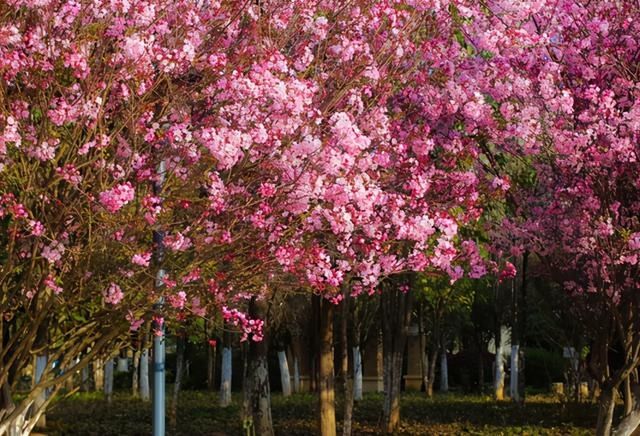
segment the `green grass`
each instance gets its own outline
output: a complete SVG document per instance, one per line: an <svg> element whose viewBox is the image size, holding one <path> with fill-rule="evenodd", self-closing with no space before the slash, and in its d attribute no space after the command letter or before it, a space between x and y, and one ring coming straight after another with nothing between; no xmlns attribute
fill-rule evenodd
<svg viewBox="0 0 640 436"><path fill-rule="evenodd" d="M526 405L520 406L507 402L497 403L488 397L450 394L428 399L419 393L403 394L401 405L402 425L397 434L412 435L592 435L597 410L593 404L561 403L551 397L539 395L528 397ZM151 433L151 408L149 403L144 403L123 393L116 394L112 403L108 404L99 393L82 393L56 402L48 412L48 435L145 435ZM234 405L224 409L217 406L217 394L208 392L188 391L181 394L176 429L168 428L167 434L196 436L205 435L242 435L241 398L234 395ZM273 418L276 435L316 435L315 395L299 394L286 398L276 394L273 398ZM368 394L355 407L354 435L377 435L381 414L382 394ZM339 426L342 415L342 404L338 400L337 411Z"/></svg>

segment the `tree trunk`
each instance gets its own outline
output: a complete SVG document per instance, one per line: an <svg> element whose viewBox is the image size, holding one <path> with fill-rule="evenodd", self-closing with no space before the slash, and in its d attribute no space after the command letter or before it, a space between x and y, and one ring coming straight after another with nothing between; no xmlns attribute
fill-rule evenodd
<svg viewBox="0 0 640 436"><path fill-rule="evenodd" d="M448 366L447 353L446 349L443 349L441 354L440 373L440 391L446 394L449 390L448 379Z"/></svg>
<svg viewBox="0 0 640 436"><path fill-rule="evenodd" d="M633 398L631 384L631 375L624 380L623 385L623 390L624 396L623 394L624 406L624 415L625 417L632 413L634 406L633 402Z"/></svg>
<svg viewBox="0 0 640 436"><path fill-rule="evenodd" d="M220 396L219 402L221 407L228 407L231 403L231 394L232 372L232 352L231 347L225 346L222 351L221 375Z"/></svg>
<svg viewBox="0 0 640 436"><path fill-rule="evenodd" d="M411 299L412 295L410 291L404 292L394 287L394 289L384 289L381 297L383 325L383 377L384 389L382 430L386 433L393 433L397 428L400 422L400 393L402 376L403 358L411 312Z"/></svg>
<svg viewBox="0 0 640 436"><path fill-rule="evenodd" d="M360 349L357 345L352 348L353 353L354 371L354 378L353 389L354 401L361 401L363 398L363 376L362 355Z"/></svg>
<svg viewBox="0 0 640 436"><path fill-rule="evenodd" d="M286 353L285 351L278 351L278 357L281 380L282 390L283 396L287 397L291 395L291 379Z"/></svg>
<svg viewBox="0 0 640 436"><path fill-rule="evenodd" d="M613 436L629 436L633 434L636 429L640 426L640 385L636 382L632 382L630 375L627 380L629 380L629 388L630 401L632 404L632 408L624 417L612 433ZM625 407L626 405L626 398L625 400Z"/></svg>
<svg viewBox="0 0 640 436"><path fill-rule="evenodd" d="M251 302L250 307L250 315L254 318L265 320L264 330L265 334L262 340L258 342L251 340L249 345L248 390L250 397L249 405L251 410L252 423L256 434L262 436L274 436L271 412L271 404L270 389L268 373L268 344L266 320L267 308L267 303L264 299L259 300L254 297Z"/></svg>
<svg viewBox="0 0 640 436"><path fill-rule="evenodd" d="M430 357L427 357L427 365L428 369L427 376L427 384L425 388L426 394L428 398L432 398L433 396L435 377L436 364L438 356L438 348L434 345L432 348Z"/></svg>
<svg viewBox="0 0 640 436"><path fill-rule="evenodd" d="M135 399L139 396L140 390L140 367L141 351L139 347L134 351L133 358L133 362L132 385L132 395Z"/></svg>
<svg viewBox="0 0 640 436"><path fill-rule="evenodd" d="M615 407L614 390L609 387L603 387L600 394L598 408L598 415L596 429L596 436L608 436L611 434L614 408Z"/></svg>
<svg viewBox="0 0 640 436"><path fill-rule="evenodd" d="M520 401L519 392L518 380L519 372L519 344L514 344L511 348L510 371L510 395L513 401L518 402Z"/></svg>
<svg viewBox="0 0 640 436"><path fill-rule="evenodd" d="M48 359L47 355L38 355L35 359L35 384L40 383L45 372L48 363ZM47 394L45 390L41 390L43 391L36 397L34 404L35 409L40 410L46 402L47 398ZM42 413L36 425L40 428L46 428L46 415Z"/></svg>
<svg viewBox="0 0 640 436"><path fill-rule="evenodd" d="M319 433L323 436L336 436L335 402L335 389L333 337L333 321L334 307L332 303L325 299L320 302L321 307L320 312L320 339L319 380Z"/></svg>
<svg viewBox="0 0 640 436"><path fill-rule="evenodd" d="M525 401L525 353L527 326L527 295L528 277L527 273L528 265L528 252L524 252L522 260L521 285L521 302L519 306L519 332L518 379L518 401L523 402Z"/></svg>
<svg viewBox="0 0 640 436"><path fill-rule="evenodd" d="M89 368L90 367L86 366L81 370L81 391L86 392L90 391L90 375Z"/></svg>
<svg viewBox="0 0 640 436"><path fill-rule="evenodd" d="M344 296L342 303L341 331L342 361L342 366L344 397L343 436L350 436L352 432L353 411L354 403L354 381L352 372L349 371L349 343L348 328L350 308L349 292L345 289Z"/></svg>
<svg viewBox="0 0 640 436"><path fill-rule="evenodd" d="M294 353L293 362L293 369L294 373L293 380L293 389L295 393L301 393L300 376L299 365L297 356Z"/></svg>
<svg viewBox="0 0 640 436"><path fill-rule="evenodd" d="M112 401L113 388L114 372L114 362L112 358L108 358L104 364L104 393L106 398L109 403Z"/></svg>
<svg viewBox="0 0 640 436"><path fill-rule="evenodd" d="M92 362L93 371L93 375L94 387L95 391L104 391L104 362L101 358L97 358Z"/></svg>
<svg viewBox="0 0 640 436"><path fill-rule="evenodd" d="M504 371L503 346L502 335L502 326L498 326L495 336L495 364L494 387L494 393L495 399L499 401L504 400L504 380L505 376Z"/></svg>
<svg viewBox="0 0 640 436"><path fill-rule="evenodd" d="M170 426L175 429L177 422L177 413L179 394L183 378L184 368L184 363L186 340L185 336L186 332L184 330L179 333L177 338L176 359L176 369L175 380L172 399L170 413L169 411Z"/></svg>
<svg viewBox="0 0 640 436"><path fill-rule="evenodd" d="M207 387L210 391L215 389L215 370L216 354L217 347L207 346Z"/></svg>
<svg viewBox="0 0 640 436"><path fill-rule="evenodd" d="M142 350L140 361L140 396L143 402L150 401L150 394L149 371L149 349L145 346Z"/></svg>

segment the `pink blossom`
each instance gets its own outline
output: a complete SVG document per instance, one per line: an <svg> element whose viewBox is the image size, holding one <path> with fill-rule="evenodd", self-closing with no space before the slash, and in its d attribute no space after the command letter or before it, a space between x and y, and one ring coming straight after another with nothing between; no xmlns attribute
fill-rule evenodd
<svg viewBox="0 0 640 436"><path fill-rule="evenodd" d="M152 253L148 251L140 253L134 254L131 260L132 263L140 266L147 267L150 265L150 261L152 256Z"/></svg>
<svg viewBox="0 0 640 436"><path fill-rule="evenodd" d="M40 221L34 220L30 220L28 224L29 224L29 228L31 229L31 235L37 237L41 236L44 234L45 230L44 226Z"/></svg>
<svg viewBox="0 0 640 436"><path fill-rule="evenodd" d="M115 213L135 198L135 190L131 183L127 182L126 183L120 184L109 190L101 192L99 198L102 205L111 213Z"/></svg>
<svg viewBox="0 0 640 436"><path fill-rule="evenodd" d="M109 304L116 305L120 303L124 299L124 295L121 289L118 285L114 283L110 283L107 289L105 290L104 295L105 302Z"/></svg>
<svg viewBox="0 0 640 436"><path fill-rule="evenodd" d="M41 253L42 257L48 260L52 264L60 261L65 251L65 246L60 242L54 240L48 245L44 247Z"/></svg>

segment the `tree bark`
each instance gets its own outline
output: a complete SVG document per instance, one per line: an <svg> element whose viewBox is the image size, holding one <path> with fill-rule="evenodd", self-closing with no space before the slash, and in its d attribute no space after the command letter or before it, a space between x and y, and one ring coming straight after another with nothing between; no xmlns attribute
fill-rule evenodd
<svg viewBox="0 0 640 436"><path fill-rule="evenodd" d="M215 370L216 354L217 347L207 346L207 387L210 391L215 389Z"/></svg>
<svg viewBox="0 0 640 436"><path fill-rule="evenodd" d="M177 411L179 398L179 394L181 387L183 378L186 340L186 332L183 330L179 332L177 339L176 360L176 370L174 387L169 416L170 422L170 426L175 429L177 422Z"/></svg>
<svg viewBox="0 0 640 436"><path fill-rule="evenodd" d="M325 299L320 302L320 338L319 379L319 433L323 436L336 436L335 402L335 388L333 334L333 323L334 307L332 303Z"/></svg>
<svg viewBox="0 0 640 436"><path fill-rule="evenodd" d="M354 401L361 401L363 398L363 377L362 354L359 347L357 345L352 348L353 353L354 371L354 378L353 389Z"/></svg>
<svg viewBox="0 0 640 436"><path fill-rule="evenodd" d="M247 386L250 397L249 405L251 410L252 423L257 435L274 436L274 431L272 422L270 389L268 373L268 344L266 318L268 305L264 299L259 300L254 297L251 302L249 311L251 316L265 321L264 329L265 334L263 338L260 342L250 341L249 348L249 359L248 376L250 385Z"/></svg>
<svg viewBox="0 0 640 436"><path fill-rule="evenodd" d="M44 374L45 374L48 361L47 355L38 355L35 359L35 385L41 382ZM40 410L44 405L47 399L47 394L46 390L42 390L40 394L35 398L34 406L36 410ZM46 428L46 416L43 412L38 420L36 425L41 428Z"/></svg>
<svg viewBox="0 0 640 436"><path fill-rule="evenodd" d="M446 349L443 349L441 354L440 373L440 391L446 394L449 390L448 377L448 366L447 353Z"/></svg>
<svg viewBox="0 0 640 436"><path fill-rule="evenodd" d="M287 397L291 395L291 378L287 358L286 351L278 351L278 359L281 378L282 392L283 396Z"/></svg>
<svg viewBox="0 0 640 436"><path fill-rule="evenodd" d="M149 352L148 348L143 348L140 359L140 394L141 400L146 402L150 400L150 394L149 371Z"/></svg>
<svg viewBox="0 0 640 436"><path fill-rule="evenodd" d="M436 364L438 356L438 349L436 345L432 346L430 357L427 353L426 360L427 367L428 369L427 374L427 378L425 390L428 398L432 398L434 389L435 377Z"/></svg>
<svg viewBox="0 0 640 436"><path fill-rule="evenodd" d="M352 432L352 428L354 401L354 383L353 374L349 369L349 342L348 328L350 309L350 300L348 291L345 290L342 305L341 329L342 361L342 369L344 388L344 406L343 429L343 436L350 436Z"/></svg>
<svg viewBox="0 0 640 436"><path fill-rule="evenodd" d="M504 380L505 376L504 371L503 346L502 335L502 326L498 325L495 336L495 364L494 387L494 393L495 399L499 401L504 400Z"/></svg>
<svg viewBox="0 0 640 436"><path fill-rule="evenodd" d="M410 291L404 292L395 288L383 290L381 299L383 324L383 376L384 390L382 432L393 433L397 428L400 422L400 405L399 401L402 377L403 357L411 312L412 295Z"/></svg>
<svg viewBox="0 0 640 436"><path fill-rule="evenodd" d="M637 382L633 382L630 375L627 380L629 381L629 391L630 401L632 404L631 410L627 413L621 421L612 432L612 436L629 436L633 434L636 429L640 426L640 386ZM625 406L627 401L625 398Z"/></svg>
<svg viewBox="0 0 640 436"><path fill-rule="evenodd" d="M518 403L520 399L518 386L519 368L519 345L517 344L511 346L510 373L510 395L512 400Z"/></svg>
<svg viewBox="0 0 640 436"><path fill-rule="evenodd" d="M113 390L114 370L114 364L113 360L110 356L104 363L104 393L106 398L109 403L112 401Z"/></svg>
<svg viewBox="0 0 640 436"><path fill-rule="evenodd" d="M232 352L231 347L225 346L222 351L221 376L220 395L219 402L221 407L228 407L231 403L231 394L232 372Z"/></svg>
<svg viewBox="0 0 640 436"><path fill-rule="evenodd" d="M132 395L135 399L139 396L140 390L140 367L141 351L139 347L137 347L133 355L133 362L132 385Z"/></svg>
<svg viewBox="0 0 640 436"><path fill-rule="evenodd" d="M300 378L300 372L299 367L298 358L294 353L293 362L293 369L294 373L293 380L293 389L295 393L300 393L301 391Z"/></svg>
<svg viewBox="0 0 640 436"><path fill-rule="evenodd" d="M598 411L598 417L596 427L596 436L607 436L611 435L613 416L615 404L614 390L609 387L603 387L599 398Z"/></svg>

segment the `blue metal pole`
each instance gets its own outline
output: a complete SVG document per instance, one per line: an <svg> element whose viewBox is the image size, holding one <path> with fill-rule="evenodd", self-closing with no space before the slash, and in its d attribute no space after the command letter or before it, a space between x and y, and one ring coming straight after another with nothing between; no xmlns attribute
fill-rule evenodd
<svg viewBox="0 0 640 436"><path fill-rule="evenodd" d="M164 324L162 316L162 308L165 301L161 296L154 305L154 311L155 317L153 325L154 338L153 345L153 394L152 403L153 407L152 426L152 432L153 436L165 436L165 336ZM158 291L163 287L163 280L165 272L162 266L164 258L164 233L156 229L153 234L154 247L156 262L159 267L156 278L155 286ZM163 160L158 167L157 175L157 179L154 184L154 194L160 195L165 176L165 164Z"/></svg>

